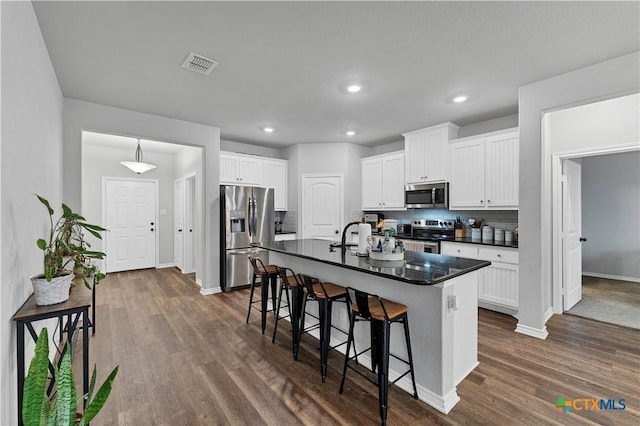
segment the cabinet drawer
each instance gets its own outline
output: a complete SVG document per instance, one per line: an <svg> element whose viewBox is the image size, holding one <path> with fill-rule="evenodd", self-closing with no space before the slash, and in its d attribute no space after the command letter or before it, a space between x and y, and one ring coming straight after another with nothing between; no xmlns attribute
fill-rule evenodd
<svg viewBox="0 0 640 426"><path fill-rule="evenodd" d="M478 259L478 249L476 246L469 244L443 243L441 245L441 254L446 255L459 257L473 259Z"/></svg>
<svg viewBox="0 0 640 426"><path fill-rule="evenodd" d="M517 250L513 250L501 249L486 247L478 247L478 259L490 261L495 262L501 262L515 264L519 264L519 254Z"/></svg>

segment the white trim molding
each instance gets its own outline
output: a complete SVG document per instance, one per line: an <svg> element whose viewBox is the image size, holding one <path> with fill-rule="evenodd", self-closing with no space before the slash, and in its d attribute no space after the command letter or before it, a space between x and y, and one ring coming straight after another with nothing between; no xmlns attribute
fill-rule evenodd
<svg viewBox="0 0 640 426"><path fill-rule="evenodd" d="M202 288L200 292L200 294L205 296L215 294L223 292L220 286L217 287L215 287L207 289Z"/></svg>
<svg viewBox="0 0 640 426"><path fill-rule="evenodd" d="M631 282L640 283L640 277L631 277L614 275L598 273L594 272L589 272L583 271L581 275L599 278L610 279L614 280L627 281Z"/></svg>
<svg viewBox="0 0 640 426"><path fill-rule="evenodd" d="M544 340L548 337L548 331L545 325L542 329L538 329L531 327L519 323L514 331L528 336L533 337Z"/></svg>
<svg viewBox="0 0 640 426"><path fill-rule="evenodd" d="M161 264L158 264L156 267L156 269L161 269L174 267L175 266L174 263L165 263Z"/></svg>
<svg viewBox="0 0 640 426"><path fill-rule="evenodd" d="M197 285L200 285L198 286L202 287L202 280L198 277L196 277L195 281Z"/></svg>
<svg viewBox="0 0 640 426"><path fill-rule="evenodd" d="M554 314L553 307L549 307L546 311L544 315L544 322L546 323L553 315Z"/></svg>

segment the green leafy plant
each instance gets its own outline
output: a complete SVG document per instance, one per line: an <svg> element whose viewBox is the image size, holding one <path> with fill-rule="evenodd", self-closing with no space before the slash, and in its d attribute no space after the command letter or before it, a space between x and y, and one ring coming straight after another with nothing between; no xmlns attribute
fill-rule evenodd
<svg viewBox="0 0 640 426"><path fill-rule="evenodd" d="M44 276L48 282L54 277L61 276L70 272L74 272L76 276L81 277L86 287L92 288L87 278L93 277L93 285L98 284L105 276L93 262L95 260L104 259L106 253L90 250L90 245L85 239L85 232L89 233L98 239L102 239L100 232L107 230L103 227L87 223L85 218L74 212L66 204L62 204L62 216L54 221L54 212L48 200L36 194L37 198L47 209L50 220L50 227L48 239L37 239L37 245L44 253Z"/></svg>
<svg viewBox="0 0 640 426"><path fill-rule="evenodd" d="M86 425L97 415L107 401L119 369L117 365L94 395L96 376L96 367L94 366L88 393L82 397L87 401L84 413L77 415L77 395L72 371L70 349L68 344L59 366L54 368L56 388L55 396L52 400L47 396L46 391L48 376L49 356L48 333L47 328L43 328L36 343L35 354L31 361L28 373L24 383L22 414L22 419L25 426L57 426Z"/></svg>

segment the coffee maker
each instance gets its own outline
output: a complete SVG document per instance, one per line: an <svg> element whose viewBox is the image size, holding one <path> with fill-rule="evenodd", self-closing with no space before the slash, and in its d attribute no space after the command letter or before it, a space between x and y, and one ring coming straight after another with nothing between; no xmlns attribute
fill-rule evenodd
<svg viewBox="0 0 640 426"><path fill-rule="evenodd" d="M372 234L377 234L379 230L376 228L379 222L379 221L384 219L384 215L380 214L370 213L364 215L365 223L371 224L371 228Z"/></svg>

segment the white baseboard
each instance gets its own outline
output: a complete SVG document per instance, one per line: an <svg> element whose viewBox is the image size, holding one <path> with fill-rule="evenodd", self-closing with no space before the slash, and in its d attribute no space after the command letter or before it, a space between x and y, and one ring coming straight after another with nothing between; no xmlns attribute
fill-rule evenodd
<svg viewBox="0 0 640 426"><path fill-rule="evenodd" d="M156 266L156 269L170 268L175 266L175 264L173 263L163 263L165 264L160 264Z"/></svg>
<svg viewBox="0 0 640 426"><path fill-rule="evenodd" d="M210 295L220 293L222 292L222 290L220 286L216 287L215 287L208 289L206 289L202 288L200 292L201 295Z"/></svg>
<svg viewBox="0 0 640 426"><path fill-rule="evenodd" d="M545 325L543 328L539 329L528 326L518 323L517 328L516 326L515 332L523 334L540 339L545 340L548 336L548 332Z"/></svg>
<svg viewBox="0 0 640 426"><path fill-rule="evenodd" d="M202 280L199 278L197 276L195 280L196 284L198 284L201 288L202 286Z"/></svg>
<svg viewBox="0 0 640 426"><path fill-rule="evenodd" d="M599 278L611 279L616 280L634 282L640 283L640 277L630 277L614 275L598 273L594 272L587 272L583 271L582 274L583 275Z"/></svg>
<svg viewBox="0 0 640 426"><path fill-rule="evenodd" d="M549 307L545 313L544 315L544 319L545 325L547 321L552 317L554 313L553 311L553 307Z"/></svg>

